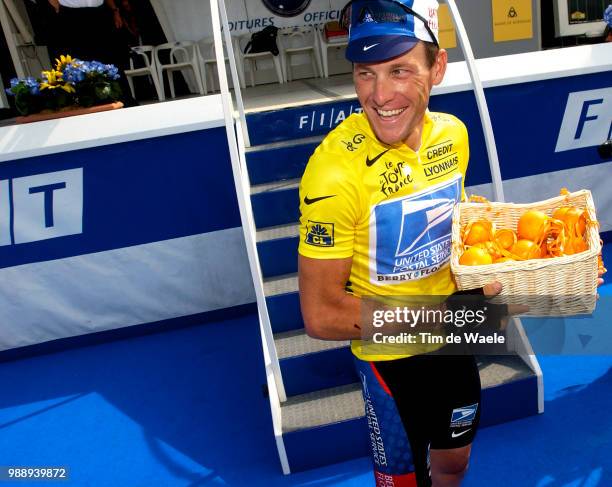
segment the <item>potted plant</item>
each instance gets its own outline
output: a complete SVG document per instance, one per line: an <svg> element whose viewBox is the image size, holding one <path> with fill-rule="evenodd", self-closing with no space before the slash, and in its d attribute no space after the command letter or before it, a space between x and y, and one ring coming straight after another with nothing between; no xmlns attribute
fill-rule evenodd
<svg viewBox="0 0 612 487"><path fill-rule="evenodd" d="M29 77L20 79L16 78L11 80L7 93L14 97L15 108L22 116L17 118L17 122L22 123L120 108L124 105L119 100L121 96L121 90L117 81L119 77L118 69L113 65L101 63L97 61L85 61L61 55L52 69L42 72L40 78Z"/></svg>

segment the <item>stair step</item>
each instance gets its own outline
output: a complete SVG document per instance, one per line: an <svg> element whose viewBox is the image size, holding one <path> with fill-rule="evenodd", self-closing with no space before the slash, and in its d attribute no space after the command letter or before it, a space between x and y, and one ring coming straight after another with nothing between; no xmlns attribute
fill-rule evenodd
<svg viewBox="0 0 612 487"><path fill-rule="evenodd" d="M274 333L286 332L291 330L302 329L304 327L299 300L298 285L298 277L297 273L292 273L264 279L264 290L272 329Z"/></svg>
<svg viewBox="0 0 612 487"><path fill-rule="evenodd" d="M298 190L300 179L294 179L292 180L278 181L257 185L251 187L251 200L256 226L258 229L268 227L284 225L294 223L299 220L299 190Z"/></svg>
<svg viewBox="0 0 612 487"><path fill-rule="evenodd" d="M304 324L302 319L299 295L297 292L272 296L266 298L267 305L273 332L274 333L280 333L303 328Z"/></svg>
<svg viewBox="0 0 612 487"><path fill-rule="evenodd" d="M257 145L245 148L245 152L250 155L252 154L269 151L271 150L295 147L296 145L300 145L319 144L324 138L324 136L321 135L294 140L292 140L273 142Z"/></svg>
<svg viewBox="0 0 612 487"><path fill-rule="evenodd" d="M350 353L350 341L328 341L315 339L308 336L303 328L275 334L275 344L279 358L287 395L292 396L331 387L344 385L357 379L354 368L352 351ZM480 358L479 367L483 389L519 379L531 373L530 369L525 365L518 369L516 361L512 361L512 356L499 356L493 360L489 357Z"/></svg>
<svg viewBox="0 0 612 487"><path fill-rule="evenodd" d="M353 356L349 347L350 341L327 341L310 338L303 329L283 333L275 334L275 344L280 361L280 366L287 396L293 396L352 383L358 380L353 363Z"/></svg>
<svg viewBox="0 0 612 487"><path fill-rule="evenodd" d="M274 143L248 148L246 152L247 165L251 184L260 184L277 180L300 178L310 157L323 138L322 136L306 138L298 142L294 141Z"/></svg>
<svg viewBox="0 0 612 487"><path fill-rule="evenodd" d="M281 406L283 438L291 471L295 472L331 464L369 454L368 435L360 384L354 383L288 398ZM533 415L538 413L537 377L518 356L479 357L479 368L483 385L481 426L484 427Z"/></svg>
<svg viewBox="0 0 612 487"><path fill-rule="evenodd" d="M282 417L282 427L283 433L330 424L336 422L343 421L364 416L364 405L359 382L348 385L305 394L289 398L281 405Z"/></svg>
<svg viewBox="0 0 612 487"><path fill-rule="evenodd" d="M274 109L267 111L247 114L247 125L249 129L251 144L256 146L269 143L292 140L296 141L320 135L327 135L329 131L361 107L354 93L343 95L331 93L325 97L330 99L330 103L314 103L310 105L303 105L294 107Z"/></svg>
<svg viewBox="0 0 612 487"><path fill-rule="evenodd" d="M272 277L264 280L264 289L266 297L276 296L281 294L297 292L299 288L298 283L298 273L293 273L284 275Z"/></svg>
<svg viewBox="0 0 612 487"><path fill-rule="evenodd" d="M350 345L350 341L338 341L320 340L309 337L306 333L304 329L276 334L274 338L279 359L290 358L309 354L313 354L324 351L347 347Z"/></svg>
<svg viewBox="0 0 612 487"><path fill-rule="evenodd" d="M364 416L364 406L360 384L356 383L317 391L288 398L286 402L281 405L283 416L283 432L287 432L324 425L335 422ZM478 358L482 387L483 391L522 380L533 376L533 373L521 358L513 355L507 356L485 357Z"/></svg>
<svg viewBox="0 0 612 487"><path fill-rule="evenodd" d="M299 186L300 178L294 178L296 179L284 180L278 180L261 184L251 185L251 195L254 195L272 192L289 189L297 189Z"/></svg>
<svg viewBox="0 0 612 487"><path fill-rule="evenodd" d="M266 242L273 240L287 238L298 237L299 235L300 227L298 223L289 223L291 224L280 225L261 229L256 232L256 239L257 243L261 243Z"/></svg>
<svg viewBox="0 0 612 487"><path fill-rule="evenodd" d="M297 263L297 250L299 242L299 224L292 223L285 225L281 225L258 230L256 234L259 259L264 278L278 276L297 272L298 268Z"/></svg>

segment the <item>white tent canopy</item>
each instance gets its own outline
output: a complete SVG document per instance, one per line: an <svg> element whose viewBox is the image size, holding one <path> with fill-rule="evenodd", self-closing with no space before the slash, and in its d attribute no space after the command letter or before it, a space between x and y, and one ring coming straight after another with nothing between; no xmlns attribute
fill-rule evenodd
<svg viewBox="0 0 612 487"><path fill-rule="evenodd" d="M293 17L281 17L268 10L261 1L245 0L227 0L226 5L230 29L232 34L240 34L260 30L267 25L274 25L278 27L289 27L324 23L328 21L337 20L340 9L346 4L346 0L312 0L306 10ZM152 5L169 42L195 40L213 37L210 7L209 1L195 0L151 0Z"/></svg>

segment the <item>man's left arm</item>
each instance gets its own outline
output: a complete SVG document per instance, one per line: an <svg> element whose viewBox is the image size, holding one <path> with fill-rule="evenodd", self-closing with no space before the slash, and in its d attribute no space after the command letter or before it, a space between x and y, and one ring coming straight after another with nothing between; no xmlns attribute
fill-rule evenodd
<svg viewBox="0 0 612 487"><path fill-rule="evenodd" d="M113 0L105 0L105 4L110 8L113 13L113 21L116 29L120 29L121 28L123 24L123 20L119 9L116 5L115 1Z"/></svg>

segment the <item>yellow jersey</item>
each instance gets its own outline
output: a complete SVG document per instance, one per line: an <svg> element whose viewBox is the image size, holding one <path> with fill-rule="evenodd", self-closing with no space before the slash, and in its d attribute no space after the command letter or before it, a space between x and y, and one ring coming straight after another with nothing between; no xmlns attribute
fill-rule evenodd
<svg viewBox="0 0 612 487"><path fill-rule="evenodd" d="M373 133L365 114L353 114L327 135L310 158L300 184L300 232L299 253L306 257L318 259L353 258L347 290L357 296L448 296L456 290L450 269L452 211L456 203L464 198L464 182L469 156L468 136L464 124L452 115L428 112L425 116L420 149L416 152L404 144L389 146L380 142ZM352 340L352 352L363 360L388 360L415 354L382 353L378 355L363 353L360 340Z"/></svg>

